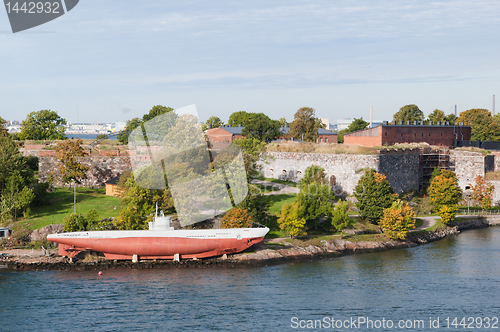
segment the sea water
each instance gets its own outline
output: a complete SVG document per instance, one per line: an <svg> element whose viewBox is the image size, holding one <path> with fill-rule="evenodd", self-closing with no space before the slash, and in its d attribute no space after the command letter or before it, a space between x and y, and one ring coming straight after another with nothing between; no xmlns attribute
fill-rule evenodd
<svg viewBox="0 0 500 332"><path fill-rule="evenodd" d="M313 330L348 331L352 330L369 331L452 331L498 330L500 311L500 227L469 231L424 246L369 254L350 255L331 259L263 267L239 268L181 268L150 270L135 270L131 269L105 270L100 277L96 271L74 272L62 271L0 272L0 331L266 331L292 331Z"/></svg>

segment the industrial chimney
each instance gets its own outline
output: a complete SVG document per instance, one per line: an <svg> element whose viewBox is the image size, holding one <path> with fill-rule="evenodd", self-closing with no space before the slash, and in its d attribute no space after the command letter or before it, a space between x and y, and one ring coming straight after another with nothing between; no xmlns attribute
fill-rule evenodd
<svg viewBox="0 0 500 332"><path fill-rule="evenodd" d="M493 95L492 108L492 116L496 115L495 114L495 95Z"/></svg>

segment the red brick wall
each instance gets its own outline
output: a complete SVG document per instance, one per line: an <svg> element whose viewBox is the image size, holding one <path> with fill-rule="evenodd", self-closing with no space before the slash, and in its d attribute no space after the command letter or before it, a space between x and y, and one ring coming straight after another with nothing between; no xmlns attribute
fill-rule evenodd
<svg viewBox="0 0 500 332"><path fill-rule="evenodd" d="M359 145L372 147L375 146L382 146L381 138L378 136L344 136L344 144L353 145Z"/></svg>
<svg viewBox="0 0 500 332"><path fill-rule="evenodd" d="M454 139L457 133L458 140L462 140L462 133L463 135L463 140L470 140L470 127L436 126L381 126L382 130L381 134L382 144L385 145L393 145L399 143L416 143L425 142L431 145L440 146L446 146L450 147L453 146Z"/></svg>
<svg viewBox="0 0 500 332"><path fill-rule="evenodd" d="M240 135L234 135L230 133L222 128L218 127L219 128L214 128L206 130L206 134L210 143L212 148L215 149L222 149L226 147L236 138L241 137Z"/></svg>
<svg viewBox="0 0 500 332"><path fill-rule="evenodd" d="M382 126L360 131L349 134L344 135L344 144L360 145L373 147L374 146L382 146L381 131Z"/></svg>
<svg viewBox="0 0 500 332"><path fill-rule="evenodd" d="M338 143L338 135L319 135L317 141L317 143Z"/></svg>
<svg viewBox="0 0 500 332"><path fill-rule="evenodd" d="M393 145L399 143L418 143L425 142L431 145L452 147L456 136L459 140L470 140L471 134L471 128L463 126L417 126L405 125L401 126L397 125L384 125L372 129L364 130L344 135L344 144L354 144L366 146L374 146Z"/></svg>

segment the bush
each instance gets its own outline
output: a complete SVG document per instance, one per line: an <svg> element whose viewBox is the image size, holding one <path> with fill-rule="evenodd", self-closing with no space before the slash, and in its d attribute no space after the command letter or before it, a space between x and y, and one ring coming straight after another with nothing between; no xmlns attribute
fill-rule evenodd
<svg viewBox="0 0 500 332"><path fill-rule="evenodd" d="M407 237L408 231L414 228L415 224L415 213L411 207L407 204L398 199L394 202L392 204L390 208L384 209L384 215L379 224L384 230L384 232L389 238L394 239L404 239Z"/></svg>
<svg viewBox="0 0 500 332"><path fill-rule="evenodd" d="M313 182L303 187L297 197L298 209L298 218L306 220L308 228L317 227L319 218L326 217L330 217L333 209L333 204L329 201L335 198L328 185L322 185Z"/></svg>
<svg viewBox="0 0 500 332"><path fill-rule="evenodd" d="M64 232L73 232L86 231L87 229L87 221L85 217L82 215L73 213L68 215L63 219L64 225Z"/></svg>
<svg viewBox="0 0 500 332"><path fill-rule="evenodd" d="M332 225L337 231L341 231L342 229L349 228L354 224L354 220L349 217L348 214L349 207L349 203L345 201L343 201L338 203L337 207L333 210L332 217Z"/></svg>
<svg viewBox="0 0 500 332"><path fill-rule="evenodd" d="M440 216L443 223L447 224L454 220L458 209L458 205L443 205L438 212L439 216Z"/></svg>
<svg viewBox="0 0 500 332"><path fill-rule="evenodd" d="M280 215L278 222L280 229L284 230L292 238L301 235L305 235L306 233L304 229L306 224L306 219L299 216L299 202L290 203L286 202L282 207Z"/></svg>
<svg viewBox="0 0 500 332"><path fill-rule="evenodd" d="M229 211L222 217L221 228L247 228L251 227L252 223L251 218L246 209L234 208Z"/></svg>

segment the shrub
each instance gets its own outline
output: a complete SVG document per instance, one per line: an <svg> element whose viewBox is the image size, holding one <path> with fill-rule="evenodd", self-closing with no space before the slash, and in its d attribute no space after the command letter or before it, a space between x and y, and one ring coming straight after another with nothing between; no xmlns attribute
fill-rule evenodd
<svg viewBox="0 0 500 332"><path fill-rule="evenodd" d="M306 233L304 229L306 224L306 219L299 216L299 206L298 202L290 203L286 202L282 207L280 215L278 222L280 229L284 230L292 238L301 235L305 235Z"/></svg>
<svg viewBox="0 0 500 332"><path fill-rule="evenodd" d="M404 239L407 237L408 231L414 228L415 224L415 213L411 207L407 204L398 199L392 203L391 207L384 209L384 215L379 224L384 230L384 232L389 238L394 239Z"/></svg>
<svg viewBox="0 0 500 332"><path fill-rule="evenodd" d="M351 227L354 223L354 220L349 217L348 214L349 207L349 203L345 201L343 201L338 203L337 207L333 210L332 217L332 225L337 231L341 231L343 229Z"/></svg>
<svg viewBox="0 0 500 332"><path fill-rule="evenodd" d="M246 209L234 208L229 211L222 217L221 228L247 228L251 227L252 223L251 218Z"/></svg>
<svg viewBox="0 0 500 332"><path fill-rule="evenodd" d="M83 231L87 230L87 221L85 217L82 215L73 213L68 215L63 219L64 225L64 232L74 232Z"/></svg>
<svg viewBox="0 0 500 332"><path fill-rule="evenodd" d="M447 224L455 219L455 216L458 209L458 205L443 205L438 212L439 216L440 216L443 223Z"/></svg>

